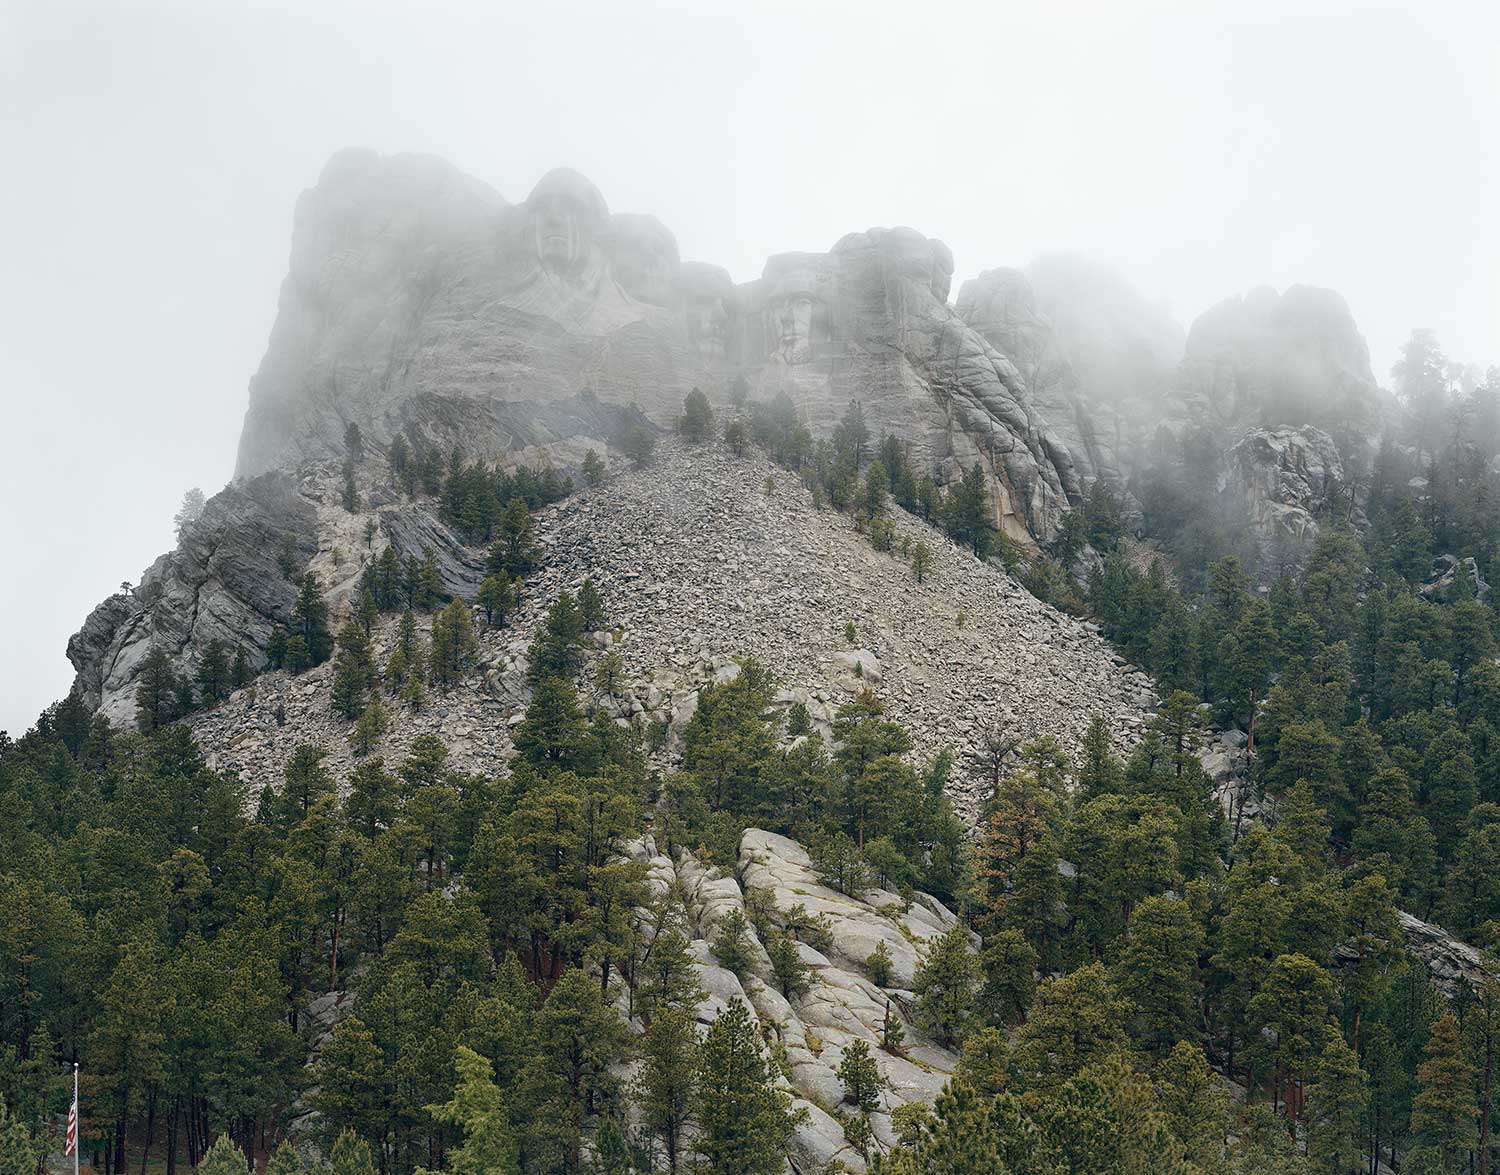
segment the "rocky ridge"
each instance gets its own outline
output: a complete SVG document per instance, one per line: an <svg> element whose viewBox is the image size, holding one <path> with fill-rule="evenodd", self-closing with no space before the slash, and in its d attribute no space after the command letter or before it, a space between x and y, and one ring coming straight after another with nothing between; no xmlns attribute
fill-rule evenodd
<svg viewBox="0 0 1500 1175"><path fill-rule="evenodd" d="M946 246L909 228L874 228L842 237L827 253L783 253L770 256L759 279L735 285L720 268L682 262L672 233L652 216L612 213L598 188L566 167L547 173L518 205L436 157L346 151L336 154L297 205L289 269L267 351L253 380L237 465L239 477L341 455L344 429L352 421L380 447L402 432L472 457L497 458L513 450L517 420L584 393L617 405L636 403L660 423L670 423L692 386L724 398L736 387L768 398L786 395L803 423L825 436L851 401L861 400L872 422L912 443L917 460L947 482L977 461L987 471L995 523L1022 541L1049 536L1079 490L1066 451L1038 417L1015 367L947 304L954 262Z"/></svg>

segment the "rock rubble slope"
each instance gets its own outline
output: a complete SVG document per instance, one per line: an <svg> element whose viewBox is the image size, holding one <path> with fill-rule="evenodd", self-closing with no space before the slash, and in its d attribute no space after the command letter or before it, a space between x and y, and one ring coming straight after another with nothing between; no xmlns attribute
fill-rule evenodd
<svg viewBox="0 0 1500 1175"><path fill-rule="evenodd" d="M603 596L612 629L593 643L617 649L625 665L625 688L589 701L640 727L665 720L674 734L692 715L700 686L738 673L738 660L753 656L775 675L779 706L806 703L815 724L827 730L839 705L870 688L912 735L917 761L949 749L954 755L953 796L962 816L976 819L988 773L977 761L984 733L996 725L1021 742L1048 734L1074 754L1093 715L1106 719L1123 753L1140 736L1154 703L1150 680L1126 665L1091 628L1036 600L998 567L981 563L931 528L896 511L897 551L877 553L846 516L815 508L795 476L757 457L736 458L717 445L695 450L670 441L648 469L613 463L607 480L539 513L536 523L546 558L510 628L482 633L479 667L446 694L434 693L419 711L389 699L393 720L378 753L397 758L418 733L436 733L452 746L456 764L478 771L499 771L511 754L509 732L527 706L526 647L548 603L591 576ZM295 678L276 672L191 721L216 763L274 783L298 741L320 742L330 750L330 767L341 777L353 769L344 723L331 712L332 668L326 665ZM898 546L923 541L933 551L933 571L918 585ZM374 634L377 656L388 656L396 635L389 619ZM379 555L379 538L362 557ZM286 724L274 722L278 702Z"/></svg>

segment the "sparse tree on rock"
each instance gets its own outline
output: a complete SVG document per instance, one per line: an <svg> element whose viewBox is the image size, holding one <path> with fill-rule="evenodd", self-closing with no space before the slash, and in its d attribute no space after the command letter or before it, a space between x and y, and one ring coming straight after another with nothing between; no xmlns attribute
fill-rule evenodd
<svg viewBox="0 0 1500 1175"><path fill-rule="evenodd" d="M481 584L477 597L478 604L484 610L486 625L490 627L504 627L507 615L514 609L516 603L514 587L504 570L487 577Z"/></svg>
<svg viewBox="0 0 1500 1175"><path fill-rule="evenodd" d="M203 704L211 706L226 696L230 682L227 648L222 640L216 638L210 640L200 660L197 675L199 695Z"/></svg>
<svg viewBox="0 0 1500 1175"><path fill-rule="evenodd" d="M200 517L205 507L205 497L201 489L194 487L185 492L181 505L174 516L174 524L179 540L185 528Z"/></svg>
<svg viewBox="0 0 1500 1175"><path fill-rule="evenodd" d="M137 706L137 723L142 732L149 733L173 721L177 716L177 680L169 657L163 649L153 646L143 660L137 680L136 698Z"/></svg>
<svg viewBox="0 0 1500 1175"><path fill-rule="evenodd" d="M919 584L924 582L931 570L932 564L932 553L930 549L924 542L918 541L912 549L911 564L913 576Z"/></svg>
<svg viewBox="0 0 1500 1175"><path fill-rule="evenodd" d="M784 931L773 931L768 937L766 945L771 962L773 977L783 997L789 1000L806 992L811 986L809 969L801 956L798 942L792 934Z"/></svg>
<svg viewBox="0 0 1500 1175"><path fill-rule="evenodd" d="M879 1099L885 1083L867 1042L862 1039L855 1039L844 1050L836 1074L845 1091L845 1100L857 1106L860 1111L867 1114L879 1109Z"/></svg>
<svg viewBox="0 0 1500 1175"><path fill-rule="evenodd" d="M743 457L748 446L748 430L743 420L737 416L730 419L726 424L724 431L724 440L726 444L736 456Z"/></svg>
<svg viewBox="0 0 1500 1175"><path fill-rule="evenodd" d="M699 1048L694 1010L688 1007L673 1007L665 1010L653 1020L643 1042L643 1065L640 1089L640 1108L644 1126L661 1144L668 1175L677 1175L682 1161L684 1137L692 1118L694 1078Z"/></svg>
<svg viewBox="0 0 1500 1175"><path fill-rule="evenodd" d="M701 390L695 387L684 397L684 410L679 422L679 428L685 439L694 444L701 444L712 435L713 425L713 414L707 398Z"/></svg>

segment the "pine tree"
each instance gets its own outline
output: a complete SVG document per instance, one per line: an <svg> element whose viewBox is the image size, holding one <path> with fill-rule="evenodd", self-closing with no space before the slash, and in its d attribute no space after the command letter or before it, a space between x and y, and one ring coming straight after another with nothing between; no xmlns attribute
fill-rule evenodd
<svg viewBox="0 0 1500 1175"><path fill-rule="evenodd" d="M695 1117L700 1132L692 1144L696 1170L708 1175L780 1175L794 1125L788 1095L774 1087L762 1048L756 1019L741 999L735 998L709 1028L700 1051L696 1072Z"/></svg>
<svg viewBox="0 0 1500 1175"><path fill-rule="evenodd" d="M584 457L581 468L588 486L595 487L602 483L605 475L605 466L597 451L590 448Z"/></svg>
<svg viewBox="0 0 1500 1175"><path fill-rule="evenodd" d="M996 932L987 939L981 957L981 963L985 978L980 995L980 1003L987 1016L1000 1024L1013 1025L1024 1019L1033 999L1038 955L1020 930L1012 928Z"/></svg>
<svg viewBox="0 0 1500 1175"><path fill-rule="evenodd" d="M1059 978L1043 980L1027 1018L1015 1036L1013 1053L1017 1069L1035 1089L1056 1089L1089 1064L1119 1049L1124 1043L1123 1025L1128 1021L1129 1005L1118 996L1101 963L1092 963Z"/></svg>
<svg viewBox="0 0 1500 1175"><path fill-rule="evenodd" d="M502 572L514 580L524 580L536 567L539 557L534 525L524 499L515 496L508 502L500 520L497 538L489 553L488 568L492 574Z"/></svg>
<svg viewBox="0 0 1500 1175"><path fill-rule="evenodd" d="M863 1113L874 1113L879 1107L879 1099L885 1083L867 1042L857 1037L845 1047L836 1071L836 1076L844 1088L846 1102L852 1103Z"/></svg>
<svg viewBox="0 0 1500 1175"><path fill-rule="evenodd" d="M632 461L636 468L643 468L651 462L656 442L655 434L639 420L634 420L624 429L619 441L620 448Z"/></svg>
<svg viewBox="0 0 1500 1175"><path fill-rule="evenodd" d="M1278 955L1268 972L1262 990L1251 999L1245 1013L1250 1039L1273 1043L1266 1045L1279 1081L1284 1081L1289 1115L1294 1118L1300 1114L1301 1085L1323 1048L1334 997L1334 985L1326 970L1302 953Z"/></svg>
<svg viewBox="0 0 1500 1175"><path fill-rule="evenodd" d="M1367 1079L1353 1051L1338 1033L1331 1033L1318 1063L1315 1077L1307 1096L1308 1153L1315 1175L1361 1175L1365 1167L1361 1150L1364 1135L1363 1122L1368 1105Z"/></svg>
<svg viewBox="0 0 1500 1175"><path fill-rule="evenodd" d="M706 396L695 386L684 399L684 411L679 420L679 428L685 439L694 444L700 444L709 439L713 431L713 413Z"/></svg>
<svg viewBox="0 0 1500 1175"><path fill-rule="evenodd" d="M481 584L477 597L478 604L484 610L486 626L504 628L507 615L514 609L516 602L515 590L505 573L501 571L486 578Z"/></svg>
<svg viewBox="0 0 1500 1175"><path fill-rule="evenodd" d="M1202 1049L1186 1042L1179 1042L1155 1067L1152 1074L1157 1094L1157 1101L1169 1133L1176 1140L1178 1153L1198 1170L1209 1172L1222 1169L1225 1148L1229 1098L1219 1075L1210 1067Z"/></svg>
<svg viewBox="0 0 1500 1175"><path fill-rule="evenodd" d="M197 486L186 491L178 511L174 516L174 524L177 537L181 540L184 530L201 516L205 507L205 496Z"/></svg>
<svg viewBox="0 0 1500 1175"><path fill-rule="evenodd" d="M955 540L971 548L976 557L985 559L993 547L994 531L982 467L976 462L964 475L961 481L949 491L943 509L945 527Z"/></svg>
<svg viewBox="0 0 1500 1175"><path fill-rule="evenodd" d="M641 1014L649 1021L668 1008L692 1008L703 997L687 938L675 925L663 925L653 940L646 957L638 967L636 996Z"/></svg>
<svg viewBox="0 0 1500 1175"><path fill-rule="evenodd" d="M237 644L233 661L230 672L230 686L232 690L240 690L250 683L253 677L243 645Z"/></svg>
<svg viewBox="0 0 1500 1175"><path fill-rule="evenodd" d="M797 940L792 934L783 931L769 933L766 945L771 963L773 978L783 997L789 1000L807 991L811 985L809 968L802 959Z"/></svg>
<svg viewBox="0 0 1500 1175"><path fill-rule="evenodd" d="M307 1175L306 1168L301 1158L288 1140L284 1139L267 1161L264 1175Z"/></svg>
<svg viewBox="0 0 1500 1175"><path fill-rule="evenodd" d="M244 1154L227 1133L221 1135L208 1150L196 1168L197 1175L247 1175L248 1165Z"/></svg>
<svg viewBox="0 0 1500 1175"><path fill-rule="evenodd" d="M694 1076L699 1048L694 1009L680 1006L665 1009L653 1019L643 1041L643 1064L640 1081L639 1104L643 1125L652 1136L660 1141L669 1175L677 1175L681 1163L685 1133L692 1119Z"/></svg>
<svg viewBox="0 0 1500 1175"><path fill-rule="evenodd" d="M528 651L528 678L534 686L550 678L573 677L581 663L585 630L582 615L572 594L564 590L549 608L545 621L534 636Z"/></svg>
<svg viewBox="0 0 1500 1175"><path fill-rule="evenodd" d="M1117 969L1117 989L1138 1008L1137 1029L1142 1044L1157 1058L1164 1056L1178 1041L1195 1039L1200 983L1196 967L1203 937L1186 901L1158 895L1144 899L1136 909L1129 923L1129 937Z"/></svg>
<svg viewBox="0 0 1500 1175"><path fill-rule="evenodd" d="M377 696L365 705L349 735L349 742L356 757L362 757L369 754L388 727L388 714Z"/></svg>
<svg viewBox="0 0 1500 1175"><path fill-rule="evenodd" d="M228 652L225 643L215 638L209 641L200 660L197 675L200 698L205 705L212 705L227 695L230 682Z"/></svg>
<svg viewBox="0 0 1500 1175"><path fill-rule="evenodd" d="M343 471L343 483L341 501L344 510L349 513L357 513L359 506L359 501L355 477L355 468L353 459L345 460Z"/></svg>
<svg viewBox="0 0 1500 1175"><path fill-rule="evenodd" d="M1474 1071L1465 1058L1456 1018L1449 1014L1432 1023L1423 1061L1416 1073L1419 1089L1412 1104L1411 1130L1421 1144L1412 1151L1410 1159L1415 1169L1441 1172L1445 1175L1463 1170L1467 1154L1479 1140L1476 1122L1478 1112L1474 1089Z"/></svg>
<svg viewBox="0 0 1500 1175"><path fill-rule="evenodd" d="M457 1076L452 1098L446 1103L426 1107L434 1120L456 1126L462 1131L464 1141L449 1152L447 1169L455 1175L517 1175L520 1169L517 1148L505 1099L493 1078L493 1066L487 1058L460 1043L454 1051L454 1066Z"/></svg>
<svg viewBox="0 0 1500 1175"><path fill-rule="evenodd" d="M284 663L287 670L293 674L297 674L309 668L313 664L306 639L299 633L291 636L287 642Z"/></svg>
<svg viewBox="0 0 1500 1175"><path fill-rule="evenodd" d="M1004 1032L992 1026L985 1026L974 1031L966 1038L958 1064L954 1071L954 1080L963 1082L987 1099L1003 1092L1007 1086L1010 1054L1009 1042Z"/></svg>
<svg viewBox="0 0 1500 1175"><path fill-rule="evenodd" d="M137 705L137 724L142 732L149 733L166 725L177 717L177 679L165 650L153 645L142 662L137 679L136 699Z"/></svg>
<svg viewBox="0 0 1500 1175"><path fill-rule="evenodd" d="M49 1149L45 1140L34 1136L25 1122L10 1113L4 1104L0 1102L0 1175L33 1175L42 1168L43 1160Z"/></svg>
<svg viewBox="0 0 1500 1175"><path fill-rule="evenodd" d="M577 763L586 743L587 731L579 710L576 690L566 681L555 676L543 679L535 688L524 719L517 727L513 740L515 747L528 762L539 767L566 767Z"/></svg>
<svg viewBox="0 0 1500 1175"><path fill-rule="evenodd" d="M586 632L601 630L607 627L607 618L602 599L592 579L586 578L580 588L576 600L579 617Z"/></svg>
<svg viewBox="0 0 1500 1175"><path fill-rule="evenodd" d="M605 1002L598 983L580 968L567 971L554 987L536 1016L536 1044L539 1057L545 1059L536 1075L547 1094L541 1111L550 1139L561 1151L563 1169L573 1172L581 1171L581 1152L585 1120L613 1102L619 1087L613 1070L625 1054L630 1034L616 1010Z"/></svg>
<svg viewBox="0 0 1500 1175"><path fill-rule="evenodd" d="M961 1041L973 1012L978 987L979 964L970 948L967 929L960 923L930 944L927 956L918 968L914 981L917 1024L950 1046Z"/></svg>
<svg viewBox="0 0 1500 1175"><path fill-rule="evenodd" d="M308 665L320 665L330 657L333 647L333 637L328 627L327 610L316 575L310 572L301 579L298 597L294 607L294 631L303 641Z"/></svg>
<svg viewBox="0 0 1500 1175"><path fill-rule="evenodd" d="M712 941L711 950L719 965L739 977L746 975L753 960L753 952L750 926L743 912L736 908L729 911L720 919Z"/></svg>
<svg viewBox="0 0 1500 1175"><path fill-rule="evenodd" d="M267 657L269 668L276 671L284 667L287 656L289 634L285 628L278 625L272 632L267 645Z"/></svg>
<svg viewBox="0 0 1500 1175"><path fill-rule="evenodd" d="M911 565L913 576L919 584L923 583L930 573L933 561L931 550L924 542L918 541L912 549Z"/></svg>
<svg viewBox="0 0 1500 1175"><path fill-rule="evenodd" d="M368 637L359 625L351 619L340 631L337 642L339 651L335 663L335 673L332 689L334 710L348 720L358 718L364 711L367 693L374 671L373 657Z"/></svg>
<svg viewBox="0 0 1500 1175"><path fill-rule="evenodd" d="M432 681L445 689L459 679L472 665L479 645L473 626L472 610L464 600L454 599L433 619L429 668Z"/></svg>
<svg viewBox="0 0 1500 1175"><path fill-rule="evenodd" d="M346 1127L336 1139L329 1155L329 1175L376 1175L376 1166L368 1143Z"/></svg>

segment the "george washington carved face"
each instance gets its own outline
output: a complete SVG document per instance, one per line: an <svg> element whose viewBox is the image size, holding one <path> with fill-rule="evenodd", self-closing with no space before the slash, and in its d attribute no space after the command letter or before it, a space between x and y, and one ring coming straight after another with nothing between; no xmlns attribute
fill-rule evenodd
<svg viewBox="0 0 1500 1175"><path fill-rule="evenodd" d="M538 262L544 270L558 276L572 276L586 265L607 223L608 211L601 195L590 181L570 169L556 169L545 176L531 193L526 206L530 234Z"/></svg>

